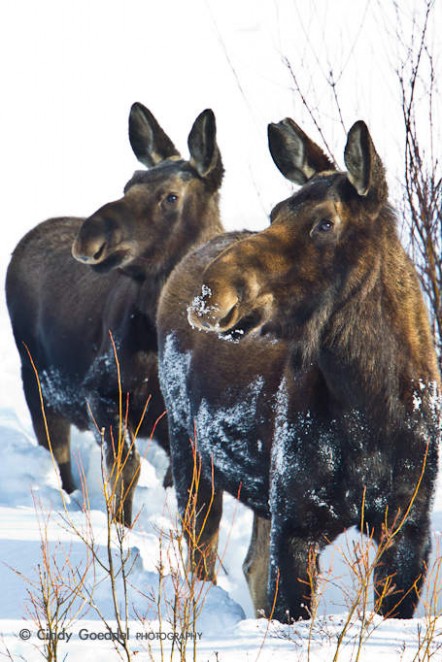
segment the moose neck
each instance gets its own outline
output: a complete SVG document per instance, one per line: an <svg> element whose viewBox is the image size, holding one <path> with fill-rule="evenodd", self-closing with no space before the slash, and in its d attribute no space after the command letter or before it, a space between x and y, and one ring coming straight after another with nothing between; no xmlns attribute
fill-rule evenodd
<svg viewBox="0 0 442 662"><path fill-rule="evenodd" d="M386 210L385 217L377 223L375 248L351 265L340 286L326 320L317 332L318 336L314 362L321 372L331 398L345 408L360 408L369 412L373 407L384 407L387 415L397 408L405 391L409 390L416 377L426 383L438 379L436 361L432 369L428 370L428 357L434 355L430 329L415 272L398 239L392 213Z"/></svg>
<svg viewBox="0 0 442 662"><path fill-rule="evenodd" d="M170 274L185 256L215 236L224 232L220 218L217 194L212 201L200 215L194 214L171 236L169 244L162 255L157 267L152 268L152 259L149 253L143 255L120 272L135 281L139 289L136 304L137 310L148 317L154 322L156 317L157 308L161 291Z"/></svg>

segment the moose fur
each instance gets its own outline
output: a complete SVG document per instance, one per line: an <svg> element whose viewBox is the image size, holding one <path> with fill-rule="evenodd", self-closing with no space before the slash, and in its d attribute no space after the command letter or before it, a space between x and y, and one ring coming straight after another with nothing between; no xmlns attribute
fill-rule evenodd
<svg viewBox="0 0 442 662"><path fill-rule="evenodd" d="M157 358L156 310L161 289L172 269L189 250L221 231L218 196L223 174L222 161L216 141L215 119L211 110L203 111L195 121L188 139L190 159L185 161L150 112L139 103L132 105L129 120L129 138L136 156L149 169L136 172L126 185L123 198L102 207L86 220L77 218L55 218L42 223L29 232L16 247L7 273L6 294L15 339L21 359L23 387L38 442L45 447L50 443L60 470L63 489L70 492L74 489L69 444L71 423L80 429L105 430L106 457L110 476L118 444L125 444L119 449L123 470L121 478L115 485L117 516L128 525L131 521L133 492L138 479L140 459L130 439L140 423L139 437L148 437L154 432L156 440L168 451L168 431L164 416L165 406L158 383ZM42 388L48 432L43 421L39 390L31 359L38 373ZM116 345L121 374L121 385L117 378L117 369L110 332ZM119 412L120 386L129 414ZM125 436L120 438L119 429L123 423L128 425Z"/></svg>
<svg viewBox="0 0 442 662"><path fill-rule="evenodd" d="M302 188L273 209L269 229L237 241L223 251L204 269L195 267L186 279L184 263L179 267L183 282L176 278L161 298L159 313L160 373L171 420L171 451L182 469L175 476L180 507L190 481L185 441L194 430L205 480L213 469L215 494L224 489L236 494L260 515L271 519L270 552L267 594L267 614L276 596L274 616L280 620L306 618L310 614L312 559L341 532L354 525L373 537L383 551L375 572L375 607L382 615L411 618L418 601L430 550L430 508L437 471L440 430L440 377L428 319L416 272L399 241L395 215L389 203L384 169L365 124L357 121L348 134L344 157L347 172L340 172L291 119L269 126L270 151L282 173ZM167 368L173 356L180 367L178 399L172 397ZM271 338L288 346L282 357L270 357ZM183 327L187 299L191 329ZM281 358L285 362L281 378L275 383ZM271 380L269 365L277 366Z"/></svg>

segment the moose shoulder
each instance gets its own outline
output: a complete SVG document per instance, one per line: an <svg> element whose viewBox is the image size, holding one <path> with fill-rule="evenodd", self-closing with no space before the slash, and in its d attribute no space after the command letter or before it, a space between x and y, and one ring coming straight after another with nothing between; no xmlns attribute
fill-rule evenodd
<svg viewBox="0 0 442 662"><path fill-rule="evenodd" d="M271 543L267 600L270 607L277 591L275 616L280 619L309 617L308 560L344 530L355 525L372 534L384 553L375 571L375 607L383 616L411 617L418 601L430 550L429 512L435 483L440 432L440 378L426 310L414 268L399 241L394 213L388 201L384 169L365 124L357 121L348 134L344 156L347 172L338 172L321 151L291 119L269 126L269 140L272 156L284 175L302 187L293 196L277 205L271 214L271 227L228 248L207 267L190 301L189 320L194 327L221 335L235 334L241 344L257 334L273 334L289 344L288 357L277 394L276 418L268 460L270 465L269 492L263 492L255 508L262 513L270 500ZM226 467L218 463L219 447L226 453L225 441L219 439L202 450L204 463L212 456L219 484L228 486L232 471L242 473L244 486L255 483L257 477L250 473L250 459L234 449L227 476ZM190 391L187 399L201 407L198 393Z"/></svg>
<svg viewBox="0 0 442 662"><path fill-rule="evenodd" d="M164 402L160 392L157 370L157 339L155 317L160 291L173 267L195 246L221 231L218 204L218 191L223 177L223 168L216 140L215 118L211 110L206 110L195 120L188 139L190 159L185 161L147 108L136 102L132 107L129 119L129 138L136 156L149 169L136 172L127 184L122 198L103 206L88 219L62 218L48 220L30 231L16 247L7 273L6 294L15 339L21 357L23 386L38 442L48 448L48 442L32 360L40 378L51 445L60 470L63 488L70 492L74 489L69 448L70 424L82 429L105 429L106 460L111 474L120 423L119 388L128 398L127 435L120 441L123 473L116 487L116 515L127 524L131 523L133 491L138 478L139 458L130 438L141 423L139 436L150 436L153 431L160 444L168 451L168 436ZM121 385L118 381L112 339L115 343L121 370Z"/></svg>

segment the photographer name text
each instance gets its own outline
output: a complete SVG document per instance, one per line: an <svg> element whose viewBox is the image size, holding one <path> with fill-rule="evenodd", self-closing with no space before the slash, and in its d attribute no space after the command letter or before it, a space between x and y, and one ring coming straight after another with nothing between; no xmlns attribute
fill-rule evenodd
<svg viewBox="0 0 442 662"><path fill-rule="evenodd" d="M65 629L54 632L47 629L39 629L33 634L31 630L24 628L19 633L19 637L24 641L28 640L34 637L41 641L51 641L55 640L68 643L72 638L84 641L114 641L123 642L131 639L153 641L164 641L201 640L203 635L201 632L183 632L139 631L131 633L129 629L122 631L118 630L94 631L84 627L77 632L69 632Z"/></svg>

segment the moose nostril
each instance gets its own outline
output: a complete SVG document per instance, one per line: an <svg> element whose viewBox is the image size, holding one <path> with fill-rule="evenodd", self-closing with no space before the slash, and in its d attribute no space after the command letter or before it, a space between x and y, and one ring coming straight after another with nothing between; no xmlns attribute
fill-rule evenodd
<svg viewBox="0 0 442 662"><path fill-rule="evenodd" d="M228 312L219 322L219 327L222 328L230 328L230 327L236 318L238 305L238 299L236 302L231 308Z"/></svg>
<svg viewBox="0 0 442 662"><path fill-rule="evenodd" d="M79 262L92 265L101 262L105 258L107 244L105 240L99 243L96 241L81 241L81 239L77 239L72 246L72 256Z"/></svg>
<svg viewBox="0 0 442 662"><path fill-rule="evenodd" d="M93 258L96 262L100 260L100 259L103 255L105 249L106 243L107 242L103 242L103 243L98 250L94 253Z"/></svg>

